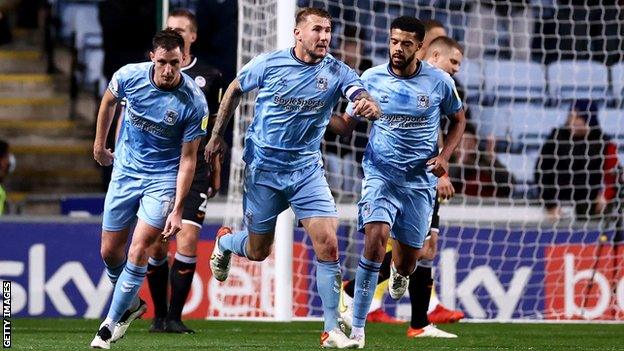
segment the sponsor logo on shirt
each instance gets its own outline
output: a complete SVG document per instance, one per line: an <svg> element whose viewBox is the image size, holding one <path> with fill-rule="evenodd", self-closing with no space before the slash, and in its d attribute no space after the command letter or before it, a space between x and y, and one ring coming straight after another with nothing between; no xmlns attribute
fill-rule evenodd
<svg viewBox="0 0 624 351"><path fill-rule="evenodd" d="M273 101L276 104L282 106L285 110L290 111L302 111L317 110L322 108L325 106L325 102L319 99L307 99L294 97L288 98L283 97L279 95L275 95Z"/></svg>
<svg viewBox="0 0 624 351"><path fill-rule="evenodd" d="M142 130L159 136L168 137L173 136L173 133L166 128L159 124L142 117L136 115L132 113L129 113L129 118L132 125L137 128Z"/></svg>
<svg viewBox="0 0 624 351"><path fill-rule="evenodd" d="M417 116L402 114L382 114L379 120L386 122L390 128L407 129L422 128L427 126L428 122L428 118L423 116Z"/></svg>

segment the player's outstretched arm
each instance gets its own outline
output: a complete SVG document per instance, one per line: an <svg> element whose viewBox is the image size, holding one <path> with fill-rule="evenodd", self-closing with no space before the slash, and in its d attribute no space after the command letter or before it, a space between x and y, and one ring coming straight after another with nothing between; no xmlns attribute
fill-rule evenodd
<svg viewBox="0 0 624 351"><path fill-rule="evenodd" d="M443 175L448 173L448 162L453 152L456 148L460 141L465 128L466 122L465 114L463 108L457 112L448 116L451 122L447 136L446 144L441 153L437 156L427 161L427 165L431 172L438 177L442 177Z"/></svg>
<svg viewBox="0 0 624 351"><path fill-rule="evenodd" d="M352 118L348 113L343 113L342 117L336 114L333 114L329 121L328 128L333 133L346 137L352 134L354 129L358 122L355 118Z"/></svg>
<svg viewBox="0 0 624 351"><path fill-rule="evenodd" d="M111 150L106 148L106 139L114 116L117 103L117 98L107 89L102 98L97 117L96 132L93 148L94 159L102 166L110 166L113 161L113 154Z"/></svg>
<svg viewBox="0 0 624 351"><path fill-rule="evenodd" d="M380 117L382 112L379 106L372 96L365 90L361 90L354 98L353 113L354 116L361 116L369 120L375 120Z"/></svg>
<svg viewBox="0 0 624 351"><path fill-rule="evenodd" d="M210 139L204 150L204 156L207 163L212 163L212 161L217 154L223 154L227 146L223 138L226 129L230 119L240 102L243 93L238 79L234 79L227 88L220 105Z"/></svg>
<svg viewBox="0 0 624 351"><path fill-rule="evenodd" d="M196 138L195 140L183 143L182 148L180 163L177 175L175 200L172 212L168 215L162 235L164 239L176 234L182 227L182 216L184 200L188 192L194 176L197 157L196 157L201 138Z"/></svg>

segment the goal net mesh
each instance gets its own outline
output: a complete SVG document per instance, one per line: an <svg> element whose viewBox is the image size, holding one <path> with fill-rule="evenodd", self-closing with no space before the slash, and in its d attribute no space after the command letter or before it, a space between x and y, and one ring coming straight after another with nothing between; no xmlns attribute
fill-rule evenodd
<svg viewBox="0 0 624 351"><path fill-rule="evenodd" d="M465 90L465 103L470 125L451 161L449 174L457 193L452 200L440 206L441 228L435 272L437 295L445 307L463 310L470 319L590 320L624 320L624 250L621 246L620 167L618 160L624 134L623 104L624 70L623 62L624 10L614 1L589 1L580 6L545 0L525 5L520 1L370 0L298 0L298 7L324 7L333 17L331 53L358 71L387 62L390 22L399 15L411 15L423 20L435 19L444 26L448 36L457 40L466 50L456 84ZM341 227L338 231L343 279L352 279L363 245L363 234L356 232L356 205L360 194L362 175L360 163L370 125L361 123L349 139L327 133L322 148L326 175L340 211ZM276 14L277 0L239 0L238 68L262 52L277 49L276 17L289 14ZM240 296L230 294L231 316L270 317L273 313L272 259L260 265L236 258L233 264L249 282L233 279L228 287L248 286ZM322 312L315 284L315 258L309 237L299 228L294 233L293 284L293 312L295 317L320 317ZM243 138L254 111L254 94L245 95L236 115L227 211L229 225L242 227ZM385 296L381 306L392 315L409 319L409 297L396 302ZM344 110L344 101L336 106L337 114ZM227 315L227 308L216 314Z"/></svg>

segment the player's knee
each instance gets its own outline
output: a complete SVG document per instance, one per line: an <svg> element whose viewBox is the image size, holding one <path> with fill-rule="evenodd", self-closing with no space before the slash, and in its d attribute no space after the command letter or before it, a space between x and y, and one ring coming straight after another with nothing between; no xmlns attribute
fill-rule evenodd
<svg viewBox="0 0 624 351"><path fill-rule="evenodd" d="M135 244L133 243L130 247L128 253L128 260L132 262L147 262L148 254L147 256L147 251L148 247L142 244Z"/></svg>
<svg viewBox="0 0 624 351"><path fill-rule="evenodd" d="M271 251L271 247L270 245L268 246L263 246L251 248L247 247L246 251L247 257L249 260L254 261L263 261L270 255Z"/></svg>
<svg viewBox="0 0 624 351"><path fill-rule="evenodd" d="M326 261L330 261L338 259L338 245L336 237L331 235L327 235L318 240L315 246L317 247L317 257L322 260Z"/></svg>
<svg viewBox="0 0 624 351"><path fill-rule="evenodd" d="M112 266L116 266L124 260L125 256L123 251L117 250L111 247L106 245L102 245L100 251L101 256L103 260L107 265Z"/></svg>
<svg viewBox="0 0 624 351"><path fill-rule="evenodd" d="M197 252L197 247L196 243L187 243L180 245L180 243L177 247L177 252L185 256L196 256Z"/></svg>

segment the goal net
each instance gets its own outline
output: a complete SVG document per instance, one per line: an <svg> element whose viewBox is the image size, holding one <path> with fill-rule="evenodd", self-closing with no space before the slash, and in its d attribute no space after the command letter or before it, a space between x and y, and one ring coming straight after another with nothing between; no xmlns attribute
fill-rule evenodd
<svg viewBox="0 0 624 351"><path fill-rule="evenodd" d="M465 106L469 113L469 128L453 157L449 173L458 194L440 207L441 229L435 272L436 289L444 306L464 310L468 319L514 320L624 320L624 253L621 230L621 168L618 159L624 137L624 65L622 61L624 29L624 10L614 1L590 1L577 6L554 1L532 1L530 6L517 1L496 1L495 8L478 1L434 0L402 1L390 0L298 0L297 7L315 6L327 9L334 18L331 53L359 71L387 61L389 25L394 17L410 14L423 20L436 19L466 50L456 83L465 90ZM341 226L338 232L343 278L352 279L363 245L363 235L354 230L362 175L360 163L370 125L361 124L350 139L327 134L322 146L326 175L340 211ZM225 286L231 291L246 285L245 293L228 295L231 310L224 308L211 314L239 317L273 317L274 267L272 258L259 265L236 259L232 266L242 273ZM239 0L239 68L257 54L277 48L276 20L295 13L277 13L278 0ZM309 237L299 229L295 229L293 251L293 297L292 312L294 317L319 317L322 313L314 279L314 255ZM253 114L255 95L247 95L236 114L228 203L229 224L241 228L243 168L241 156L244 134ZM397 303L385 297L382 307L390 314L409 319L409 299L405 297Z"/></svg>

